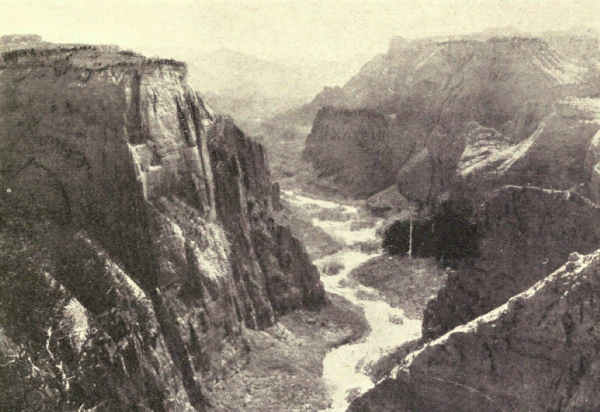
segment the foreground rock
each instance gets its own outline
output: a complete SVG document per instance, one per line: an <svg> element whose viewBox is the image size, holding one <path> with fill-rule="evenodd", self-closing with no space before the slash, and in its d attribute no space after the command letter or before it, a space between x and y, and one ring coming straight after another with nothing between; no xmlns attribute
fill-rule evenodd
<svg viewBox="0 0 600 412"><path fill-rule="evenodd" d="M458 325L465 323L503 303L512 296L529 287L562 264L573 249L588 254L600 244L600 231L595 222L600 221L600 208L585 198L575 193L528 187L507 186L494 192L476 212L476 235L474 255L460 259L453 264L455 270L449 271L447 283L436 298L428 303L424 316L423 337L428 340L437 337ZM454 248L462 248L461 242L455 242Z"/></svg>
<svg viewBox="0 0 600 412"><path fill-rule="evenodd" d="M357 412L378 411L513 411L517 410L538 411L558 410L575 411L591 411L600 409L598 362L600 338L595 330L600 318L600 250L586 256L572 254L565 265L527 290L513 297L505 304L465 325L456 328L406 357L402 364L372 390L353 402L349 410Z"/></svg>
<svg viewBox="0 0 600 412"><path fill-rule="evenodd" d="M301 308L316 309L326 303L323 288L303 246L288 229L273 222L272 213L277 200L262 147L246 137L230 120L216 116L186 83L186 65L172 60L150 59L112 47L92 46L46 46L42 49L20 48L0 55L0 224L2 301L0 323L5 332L6 346L16 350L3 356L19 360L17 370L2 368L3 382L12 382L16 392L2 390L2 410L38 409L57 410L96 408L100 410L206 410L212 402L205 385L226 375L244 353L242 330L270 328L282 314Z"/></svg>

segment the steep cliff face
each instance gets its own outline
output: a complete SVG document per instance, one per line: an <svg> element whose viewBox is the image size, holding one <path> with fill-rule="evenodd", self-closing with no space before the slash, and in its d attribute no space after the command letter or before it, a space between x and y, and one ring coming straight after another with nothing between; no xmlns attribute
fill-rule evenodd
<svg viewBox="0 0 600 412"><path fill-rule="evenodd" d="M80 408L97 408L101 410L196 410L192 405L202 406L203 396L200 388L186 387L185 377L170 355L168 336L162 332L158 314L154 308L150 297L101 247L86 236L84 232L74 233L50 222L30 223L27 218L3 216L0 240L2 247L2 288L0 317L2 326L0 357L3 361L0 371L2 394L0 404L3 410L76 410Z"/></svg>
<svg viewBox="0 0 600 412"><path fill-rule="evenodd" d="M331 178L334 186L347 195L362 197L367 197L390 186L394 181L394 175L399 159L408 157L414 148L414 141L401 139L395 136L394 120L370 110L349 110L324 107L317 115L311 131L307 138L303 155L304 159L311 161L321 178Z"/></svg>
<svg viewBox="0 0 600 412"><path fill-rule="evenodd" d="M557 176L555 168L576 168L598 126L587 123L585 110L574 109L573 101L585 96L595 96L600 90L598 64L600 53L592 48L589 54L567 51L559 37L554 41L522 37L494 37L484 41L469 39L445 41L432 40L394 41L388 53L374 58L337 93L339 101L329 104L344 109L365 108L393 118L399 132L390 133L392 141L401 140L406 148L414 148L393 154L396 160L393 168L381 168L387 180L396 179L401 193L409 200L430 203L454 184L462 171L461 156L470 157L469 146L472 142L473 124L492 130L494 135L502 136L503 146L493 148L495 152L506 150L519 153L502 153L504 157L517 157L528 151L511 176L544 178L552 187L564 189L581 182L581 176L562 169ZM320 172L323 165L314 154L330 152L331 148L349 145L349 141L372 138L362 125L345 131L346 138L336 142L328 137L329 129L319 126L323 116L316 116L307 150L315 160L314 164ZM348 162L336 171L336 175L352 181L358 179L355 162ZM550 157L543 145L555 146L563 134L567 144ZM531 144L530 139L542 142L530 147L517 146ZM480 141L491 134L481 130ZM354 122L346 119L347 129ZM520 180L503 183L522 184ZM362 165L368 170L369 162ZM395 142L387 146L400 146ZM360 123L359 115L354 123Z"/></svg>
<svg viewBox="0 0 600 412"><path fill-rule="evenodd" d="M596 160L594 138L600 126L600 101L594 97L584 99L564 99L555 104L554 111L542 120L535 131L526 139L514 145L509 139L494 129L484 128L476 124L471 127L467 136L467 144L457 167L457 184L469 187L471 192L504 184L525 184L562 189L572 189L576 186L582 185L576 189L597 200L593 193L598 190L594 181Z"/></svg>
<svg viewBox="0 0 600 412"><path fill-rule="evenodd" d="M597 70L592 67L598 56L598 49L586 56L578 51L567 52L560 38L555 43L530 40L510 41L512 49L505 49L506 40L490 40L485 43L497 53L493 66L483 62L491 56L477 53L459 71L461 77L432 126L424 147L398 170L398 189L408 200L432 207L434 220L421 219L414 226L420 232L428 230L421 246L422 232L415 235L417 253L433 254L445 265L451 265L446 284L424 310L423 339L432 342L406 358L398 374L380 382L372 392L355 402L351 410L403 411L554 410L596 410L598 400L589 391L595 378L586 356L594 351L593 334L584 326L573 339L576 322L586 323L579 300L558 300L571 287L554 278L545 284L549 293L523 312L521 296L510 298L531 287L567 260L570 252L590 253L600 245L600 233L596 229L600 208L585 196L597 201L596 162L598 124ZM445 237L443 210L446 205L457 204L469 211L465 216L448 216L459 223L453 236ZM597 274L597 255L584 261L593 265L590 280ZM543 91L529 89L533 85L552 88L544 102ZM454 249L464 250L467 244L473 253L452 257ZM413 47L399 41L395 46L396 54ZM397 232L404 242L407 225L396 224ZM477 82L486 79L498 90L488 90ZM577 256L564 269L572 273ZM531 288L525 297L536 296L537 289ZM579 358L569 344L585 355ZM561 330L551 322L564 322ZM573 323L572 312L581 316ZM493 313L475 319L499 306ZM587 315L597 316L593 307Z"/></svg>
<svg viewBox="0 0 600 412"><path fill-rule="evenodd" d="M585 198L575 193L528 187L507 186L494 192L475 212L474 223L477 229L477 240L476 255L459 259L454 270L449 273L447 282L436 298L429 302L424 314L423 335L425 339L435 338L458 325L465 323L503 303L514 295L529 287L564 262L571 251L590 252L600 244L600 231L595 223L600 219L600 208Z"/></svg>
<svg viewBox="0 0 600 412"><path fill-rule="evenodd" d="M600 59L600 52L587 45L585 50L575 48L579 41L587 44L586 39L565 35L562 40L554 41L540 37L515 36L511 37L492 37L484 40L470 39L443 40L437 39L393 40L387 53L377 56L366 64L361 70L334 95L330 94L329 105L353 108L368 108L388 113L417 114L420 109L428 109L428 115L438 114L444 126L451 126L454 121L474 120L496 128L522 138L531 132L531 125L506 123L527 103L540 103L553 97L573 94L588 93L585 89L596 75L595 64ZM563 43L570 40L573 48L564 47ZM458 113L464 113L461 117L452 116Z"/></svg>
<svg viewBox="0 0 600 412"><path fill-rule="evenodd" d="M389 377L381 381L375 388L353 403L350 410L363 412L372 411L513 411L517 410L538 411L558 410L571 411L591 411L600 408L598 365L598 335L596 328L600 314L599 301L600 251L584 256L574 253L569 256L568 263L527 290L515 296L503 305L465 325L456 328L415 352L408 355Z"/></svg>
<svg viewBox="0 0 600 412"><path fill-rule="evenodd" d="M104 397L76 398L70 385L60 387L60 402L82 401L85 407L117 405L128 411L134 404L156 410L173 410L176 394L185 408L203 410L210 402L203 392L203 383L226 372L226 366L243 347L239 335L240 327L263 328L272 324L278 315L299 307L319 307L325 299L316 268L311 265L302 245L270 217L275 196L263 148L249 139L229 120L215 116L185 81L185 65L171 60L154 60L112 48L79 46L16 50L2 54L0 65L0 205L8 212L2 217L23 226L45 221L53 238L39 247L47 250L47 266L34 259L28 269L30 277L51 276L66 296L71 296L103 334L109 335L119 351L125 351L123 369L124 377L132 367L148 370L147 379L121 391L107 391ZM7 335L13 341L26 341L33 332L26 326ZM53 328L62 323L64 310L57 310L46 320ZM20 272L28 262L23 251L16 254L14 271ZM120 369L106 366L107 379L114 379L113 388L124 379L114 375ZM69 367L83 370L83 355L69 357ZM146 404L144 393L162 393L151 405ZM123 284L131 285L136 292L121 298ZM30 230L26 244L45 230ZM138 329L155 331L153 336L140 338ZM91 391L87 378L82 378L82 390ZM101 323L107 315L117 326ZM18 231L4 232L8 242ZM136 308L146 308L142 320ZM111 348L110 361L119 361ZM165 372L172 378L166 379L156 375ZM41 354L50 364L54 358ZM12 312L3 311L10 321Z"/></svg>

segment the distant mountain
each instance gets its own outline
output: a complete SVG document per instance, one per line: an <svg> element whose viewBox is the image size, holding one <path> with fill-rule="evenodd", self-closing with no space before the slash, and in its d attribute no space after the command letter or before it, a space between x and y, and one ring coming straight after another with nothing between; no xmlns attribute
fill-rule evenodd
<svg viewBox="0 0 600 412"><path fill-rule="evenodd" d="M413 86L427 76L426 70L436 66L436 59L442 65L443 54L438 51L444 44L457 46L453 48L458 51L458 45L470 42L474 45L484 46L489 39L495 45L509 44L498 40L505 39L535 39L545 43L552 53L560 55L561 61L566 64L560 71L562 77L574 74L570 71L576 66L594 67L600 59L600 33L588 28L578 28L571 31L554 31L535 34L522 31L512 27L491 28L481 32L462 35L453 35L422 38L412 40L397 36L391 39L388 52L374 57L369 61L342 87L334 87L330 84L323 88L311 101L277 116L277 121L310 126L319 109L325 106L331 106L352 109L366 108L382 110L389 113L395 113L395 106L402 105L403 95L407 93L420 94ZM551 62L545 76L552 76ZM523 63L533 61L533 56L527 56ZM445 70L453 70L451 60Z"/></svg>
<svg viewBox="0 0 600 412"><path fill-rule="evenodd" d="M320 61L285 63L270 61L229 49L220 49L209 53L181 56L188 63L190 83L202 93L217 111L230 114L243 124L261 121L278 113L299 105L309 100L326 84L343 84L358 68L363 59L359 58L348 61L335 62L327 61Z"/></svg>
<svg viewBox="0 0 600 412"><path fill-rule="evenodd" d="M312 90L307 90L307 85L302 83L296 84L302 81L302 74L295 68L257 58L253 56L227 49L221 49L216 51L192 57L188 62L190 70L190 78L199 89L216 93L231 92L236 90L258 92L267 97L271 97L283 95L309 95Z"/></svg>

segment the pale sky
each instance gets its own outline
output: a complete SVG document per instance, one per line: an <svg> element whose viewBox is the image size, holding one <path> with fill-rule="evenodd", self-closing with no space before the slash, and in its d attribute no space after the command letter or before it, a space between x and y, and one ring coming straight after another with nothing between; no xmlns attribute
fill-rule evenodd
<svg viewBox="0 0 600 412"><path fill-rule="evenodd" d="M356 55L373 55L386 50L391 37L397 35L409 38L452 33L462 34L500 26L512 26L530 32L588 26L600 30L600 0L594 0L319 0L97 0L0 0L0 32L4 34L15 33L38 33L48 41L65 42L110 43L152 54L185 49L203 52L225 47L272 60L343 60Z"/></svg>

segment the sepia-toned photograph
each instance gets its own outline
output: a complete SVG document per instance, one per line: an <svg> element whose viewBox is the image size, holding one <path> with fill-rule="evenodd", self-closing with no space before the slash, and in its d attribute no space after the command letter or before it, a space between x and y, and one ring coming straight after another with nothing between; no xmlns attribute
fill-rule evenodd
<svg viewBox="0 0 600 412"><path fill-rule="evenodd" d="M591 0L0 0L0 412L600 412L600 1Z"/></svg>

